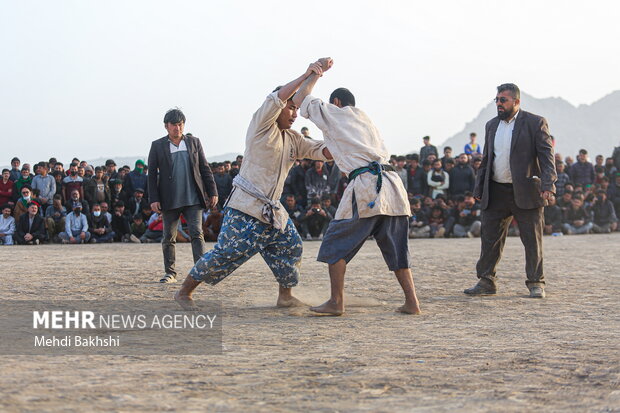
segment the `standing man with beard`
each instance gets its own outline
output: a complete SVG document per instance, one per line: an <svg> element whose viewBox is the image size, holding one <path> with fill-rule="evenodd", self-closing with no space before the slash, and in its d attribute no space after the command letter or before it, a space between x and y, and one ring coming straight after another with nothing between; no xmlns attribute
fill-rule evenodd
<svg viewBox="0 0 620 413"><path fill-rule="evenodd" d="M322 65L318 61L311 64L302 75L283 86L276 88L265 100L253 116L246 135L246 147L240 171L233 181L233 189L225 206L223 222L217 243L212 250L203 255L190 272L175 298L182 308L192 309L192 293L201 282L212 285L219 283L255 254L260 253L279 283L278 307L287 307L303 305L292 294L292 287L298 284L302 253L302 241L284 206L279 202L287 175L297 159L307 158L324 161L332 157L323 142L305 138L291 128L297 117L298 106L293 102L292 97L304 80L312 74L322 75Z"/></svg>
<svg viewBox="0 0 620 413"><path fill-rule="evenodd" d="M544 286L542 240L544 224L543 207L548 199L554 197L556 176L553 147L546 119L520 109L520 90L515 84L507 83L497 87L496 103L498 116L486 123L484 152L481 165L477 175L474 196L481 201L482 214L481 237L481 254L476 268L479 281L475 286L464 291L467 295L494 295L497 290L496 267L500 260L509 226L514 216L518 224L521 239L525 249L527 284L531 298L545 298Z"/></svg>

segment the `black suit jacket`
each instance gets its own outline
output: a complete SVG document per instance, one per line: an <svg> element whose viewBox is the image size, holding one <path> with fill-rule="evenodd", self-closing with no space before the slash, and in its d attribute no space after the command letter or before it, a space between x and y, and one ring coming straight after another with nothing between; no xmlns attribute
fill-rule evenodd
<svg viewBox="0 0 620 413"><path fill-rule="evenodd" d="M32 234L35 238L40 239L44 239L46 235L46 232L44 220L38 215L40 214L35 215L32 225L29 229L29 214L25 213L20 216L17 222L16 229L16 235L18 240L23 240L24 236L28 233Z"/></svg>
<svg viewBox="0 0 620 413"><path fill-rule="evenodd" d="M512 135L510 155L510 166L512 177L515 202L520 209L532 209L544 206L545 202L540 195L542 191L548 191L555 192L555 182L557 178L554 159L554 152L546 119L528 112L520 110L516 119ZM485 124L485 143L482 162L477 174L474 196L481 199L481 209L487 209L489 201L489 184L492 178L493 171L495 134L500 121L497 116Z"/></svg>
<svg viewBox="0 0 620 413"><path fill-rule="evenodd" d="M153 141L149 154L148 161L148 190L150 203L160 202L162 210L170 209L173 201L170 197L172 192L171 189L174 184L172 176L172 158L169 146L170 142L168 136ZM200 140L193 136L183 135L187 148L192 171L192 177L195 183L199 199L204 209L209 204L207 197L217 196L217 190L213 175L205 156Z"/></svg>

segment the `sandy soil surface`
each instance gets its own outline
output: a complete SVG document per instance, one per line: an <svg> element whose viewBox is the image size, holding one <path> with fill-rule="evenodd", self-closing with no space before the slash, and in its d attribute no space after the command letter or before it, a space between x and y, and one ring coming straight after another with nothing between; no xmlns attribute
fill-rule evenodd
<svg viewBox="0 0 620 413"><path fill-rule="evenodd" d="M478 239L413 240L410 245L414 261L414 273L423 312L419 317L394 313L403 298L394 276L387 271L375 242L368 242L347 269L348 308L341 318L313 317L304 309L276 309L275 304L277 285L261 257L255 257L218 286L200 288L196 296L224 301L224 351L222 355L177 356L173 347L168 356L0 356L0 411L323 411L492 412L555 411L603 412L620 411L620 270L620 234L545 238L545 266L548 285L546 300L529 300L525 285L523 249L518 239L509 239L500 268L500 293L495 297L471 298L461 292L475 283L474 267L479 251ZM3 271L0 292L5 299L73 299L116 298L169 300L180 284L164 285L155 282L163 274L160 245L107 245L18 247L0 248ZM305 243L303 276L296 295L311 305L321 304L328 296L327 266L315 261L319 243ZM191 267L191 248L179 244L177 257L181 275Z"/></svg>

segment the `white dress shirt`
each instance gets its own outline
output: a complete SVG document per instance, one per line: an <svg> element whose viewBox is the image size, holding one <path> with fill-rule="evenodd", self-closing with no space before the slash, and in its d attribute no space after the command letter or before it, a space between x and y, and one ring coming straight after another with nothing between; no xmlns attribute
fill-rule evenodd
<svg viewBox="0 0 620 413"><path fill-rule="evenodd" d="M512 183L512 178L510 166L510 156L512 136L516 119L520 111L518 111L509 121L500 120L494 139L494 150L493 175L492 179L496 182L501 183Z"/></svg>

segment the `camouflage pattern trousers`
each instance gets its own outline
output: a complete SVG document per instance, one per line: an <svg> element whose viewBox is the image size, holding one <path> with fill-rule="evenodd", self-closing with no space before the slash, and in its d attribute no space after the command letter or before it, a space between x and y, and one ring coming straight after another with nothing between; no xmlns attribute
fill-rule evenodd
<svg viewBox="0 0 620 413"><path fill-rule="evenodd" d="M283 233L272 226L244 213L232 208L225 208L222 226L216 245L196 262L189 274L195 280L214 285L221 281L259 252L273 273L278 283L285 288L291 288L298 284L302 253L302 240L290 218Z"/></svg>

